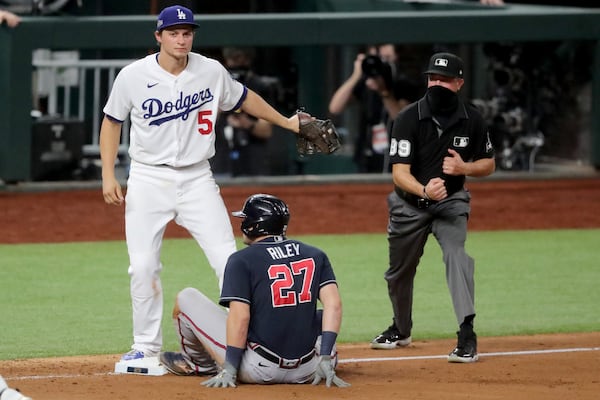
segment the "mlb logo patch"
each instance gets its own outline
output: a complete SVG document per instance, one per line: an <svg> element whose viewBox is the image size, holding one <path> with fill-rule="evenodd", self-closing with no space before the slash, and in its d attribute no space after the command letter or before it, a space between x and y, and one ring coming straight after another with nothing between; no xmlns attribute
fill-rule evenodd
<svg viewBox="0 0 600 400"><path fill-rule="evenodd" d="M448 59L442 58L437 58L436 60L435 58L434 64L435 66L439 66L446 67L448 66Z"/></svg>
<svg viewBox="0 0 600 400"><path fill-rule="evenodd" d="M469 138L467 137L454 137L453 142L453 146L456 148L463 148L468 146L469 142Z"/></svg>

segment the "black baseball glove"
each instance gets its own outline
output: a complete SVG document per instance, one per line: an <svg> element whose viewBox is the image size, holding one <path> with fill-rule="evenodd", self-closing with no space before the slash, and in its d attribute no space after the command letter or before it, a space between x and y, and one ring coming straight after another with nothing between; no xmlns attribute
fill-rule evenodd
<svg viewBox="0 0 600 400"><path fill-rule="evenodd" d="M299 154L304 155L314 154L319 152L325 154L332 154L340 148L341 144L339 136L333 124L330 120L322 120L314 118L310 115L302 111L297 111L299 122L299 131L296 146Z"/></svg>

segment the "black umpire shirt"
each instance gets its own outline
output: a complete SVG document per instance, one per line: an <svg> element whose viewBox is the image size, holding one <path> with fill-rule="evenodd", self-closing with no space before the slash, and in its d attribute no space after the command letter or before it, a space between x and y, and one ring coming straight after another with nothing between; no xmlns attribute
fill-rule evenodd
<svg viewBox="0 0 600 400"><path fill-rule="evenodd" d="M390 148L390 164L402 163L411 165L411 173L422 185L426 185L431 178L440 177L445 180L448 196L463 188L465 176L452 176L444 174L442 168L444 158L449 155L448 149L454 149L462 158L465 162L494 157L494 151L491 143L487 126L478 110L471 104L459 99L457 110L442 123L432 115L429 105L425 97L408 106L396 117L392 129Z"/></svg>

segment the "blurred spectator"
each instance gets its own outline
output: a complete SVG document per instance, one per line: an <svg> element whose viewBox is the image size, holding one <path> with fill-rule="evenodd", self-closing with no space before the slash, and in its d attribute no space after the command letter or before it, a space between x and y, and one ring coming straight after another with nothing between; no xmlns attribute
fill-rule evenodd
<svg viewBox="0 0 600 400"><path fill-rule="evenodd" d="M0 9L0 25L6 23L7 26L13 28L17 26L21 21L21 18L17 15L9 11L4 10Z"/></svg>
<svg viewBox="0 0 600 400"><path fill-rule="evenodd" d="M359 125L355 140L354 159L359 172L387 172L387 150L389 146L389 124L404 107L418 98L418 85L399 72L397 51L393 44L383 44L375 46L371 46L363 53L357 54L351 76L336 90L329 103L329 112L334 116L340 114L346 107L351 99L357 100L361 106Z"/></svg>
<svg viewBox="0 0 600 400"><path fill-rule="evenodd" d="M272 125L267 121L255 118L243 112L221 113L216 124L216 154L211 161L215 174L225 174L233 176L251 176L266 175L270 174L268 151L268 142L272 135ZM233 77L249 88L269 100L269 88L263 79L251 69L255 54L254 50L249 48L228 47L223 49L224 64Z"/></svg>

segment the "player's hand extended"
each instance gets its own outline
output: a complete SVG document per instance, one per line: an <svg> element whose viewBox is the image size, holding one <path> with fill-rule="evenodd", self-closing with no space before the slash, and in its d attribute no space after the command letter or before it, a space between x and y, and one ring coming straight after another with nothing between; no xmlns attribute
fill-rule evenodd
<svg viewBox="0 0 600 400"><path fill-rule="evenodd" d="M220 387L225 388L232 387L236 387L237 371L230 363L226 362L225 363L220 373L213 377L201 383L203 386L210 387Z"/></svg>
<svg viewBox="0 0 600 400"><path fill-rule="evenodd" d="M327 355L328 356L322 355L324 356L320 356L315 375L312 385L318 385L324 378L327 387L330 387L332 383L339 387L347 387L351 385L340 378L337 377L331 361L331 356Z"/></svg>

